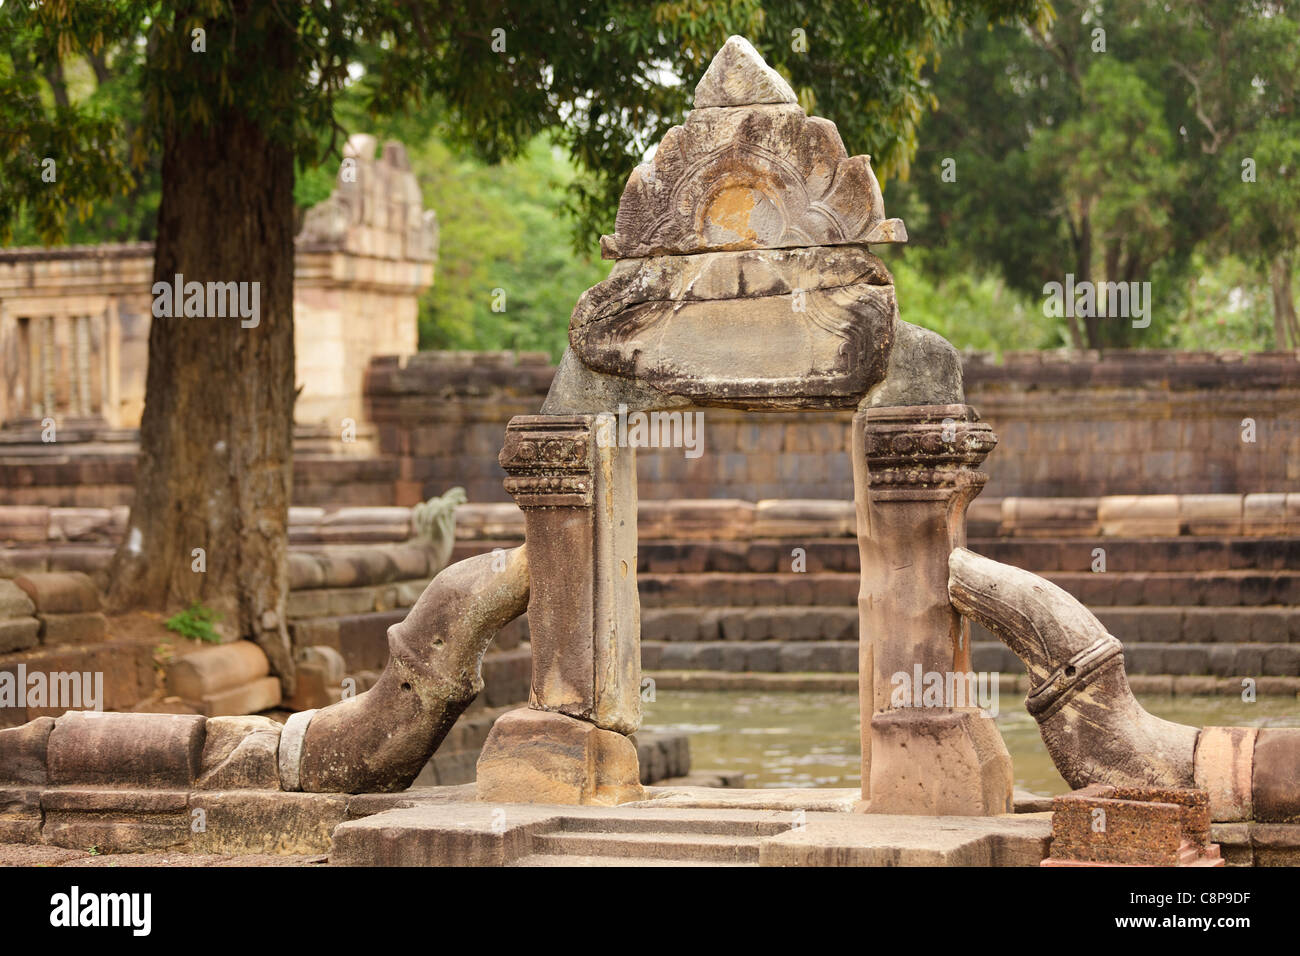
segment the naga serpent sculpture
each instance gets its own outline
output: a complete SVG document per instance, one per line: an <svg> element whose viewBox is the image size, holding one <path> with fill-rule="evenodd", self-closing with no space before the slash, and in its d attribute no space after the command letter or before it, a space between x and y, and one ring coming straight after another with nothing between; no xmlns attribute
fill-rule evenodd
<svg viewBox="0 0 1300 956"><path fill-rule="evenodd" d="M1167 721L1149 714L1134 697L1126 676L1122 645L1085 606L1067 592L1036 574L957 548L949 557L949 594L956 610L986 627L1024 662L1032 683L1025 705L1039 725L1041 736L1058 771L1073 789L1094 784L1207 789L1215 820L1300 818L1300 728L1196 728Z"/></svg>
<svg viewBox="0 0 1300 956"><path fill-rule="evenodd" d="M388 629L389 661L377 683L362 694L319 710L295 713L286 724L280 743L280 775L283 788L319 792L393 792L408 788L459 717L482 689L481 664L485 651L500 629L526 610L529 596L528 564L524 545L507 552L479 554L446 567L432 580L405 618Z"/></svg>

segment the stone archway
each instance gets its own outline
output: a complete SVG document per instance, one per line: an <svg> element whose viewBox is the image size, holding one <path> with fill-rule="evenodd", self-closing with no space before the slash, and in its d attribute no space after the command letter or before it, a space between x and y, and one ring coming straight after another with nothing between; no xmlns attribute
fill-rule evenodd
<svg viewBox="0 0 1300 956"><path fill-rule="evenodd" d="M479 761L478 797L502 802L619 803L640 796L635 751L627 737L640 723L639 603L636 585L636 479L634 450L597 440L604 414L704 406L762 411L856 408L851 443L862 572L859 604L864 809L885 812L983 814L1010 811L1011 761L992 721L968 706L891 706L889 675L917 667L943 675L970 669L968 628L948 599L948 555L965 542L965 509L987 479L977 468L997 440L963 399L959 360L949 342L900 320L891 274L869 245L906 241L904 224L887 218L868 157L849 157L832 122L805 115L788 86L741 37L732 37L716 57L696 90L695 108L627 182L613 235L602 238L603 255L618 260L608 279L583 293L570 320L570 345L539 415L515 417L509 424L501 457L507 488L526 515L534 682L529 706L498 719Z"/></svg>

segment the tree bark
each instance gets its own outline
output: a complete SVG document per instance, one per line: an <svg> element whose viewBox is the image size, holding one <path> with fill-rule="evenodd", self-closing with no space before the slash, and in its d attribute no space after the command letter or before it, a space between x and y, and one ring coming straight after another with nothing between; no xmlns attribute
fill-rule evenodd
<svg viewBox="0 0 1300 956"><path fill-rule="evenodd" d="M1300 321L1297 316L1292 284L1292 260L1288 254L1278 254L1271 263L1270 276L1274 317L1275 349L1283 350L1300 348Z"/></svg>
<svg viewBox="0 0 1300 956"><path fill-rule="evenodd" d="M1076 277L1076 284L1093 281L1093 230L1091 218L1091 200L1086 200L1082 211L1077 252L1078 258L1078 273ZM1100 319L1095 315L1084 317L1083 327L1087 348L1096 350L1102 348Z"/></svg>
<svg viewBox="0 0 1300 956"><path fill-rule="evenodd" d="M165 130L153 281L172 284L180 273L186 282L249 283L250 302L255 283L260 314L255 327L242 327L240 315L185 317L184 302L173 302L172 315L152 318L135 496L126 536L111 564L108 600L111 608L146 607L175 610L198 600L222 613L227 635L254 638L266 652L287 693L292 692L293 664L285 621L287 586L287 520L290 497L294 387L293 295L293 156L289 146L272 140L237 102L203 126L174 124ZM271 50L281 52L290 76L292 33L276 24ZM204 549L205 571L195 570L196 549ZM262 62L249 69L275 70Z"/></svg>

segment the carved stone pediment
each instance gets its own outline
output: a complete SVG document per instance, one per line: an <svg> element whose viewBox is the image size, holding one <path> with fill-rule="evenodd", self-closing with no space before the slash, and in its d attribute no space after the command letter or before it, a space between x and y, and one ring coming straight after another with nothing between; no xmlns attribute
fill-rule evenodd
<svg viewBox="0 0 1300 956"><path fill-rule="evenodd" d="M620 392L592 382L628 381L649 391L648 402L780 409L854 407L886 376L898 312L891 275L867 245L906 241L903 222L886 218L881 191L867 156L849 156L833 122L804 114L790 85L742 38L733 36L716 56L696 88L695 109L665 136L651 160L633 170L622 196L613 235L602 237L602 255L619 260L608 279L583 294L570 321L571 357L554 406Z"/></svg>
<svg viewBox="0 0 1300 956"><path fill-rule="evenodd" d="M671 394L686 396L696 404L759 407L849 407L884 376L897 309L891 277L881 261L865 249L854 247L764 250L621 261L607 280L584 293L571 321L570 341L576 355L592 370L634 379Z"/></svg>
<svg viewBox="0 0 1300 956"><path fill-rule="evenodd" d="M901 220L886 220L881 192L867 156L849 157L834 122L804 114L788 85L742 38L732 37L715 58L696 90L695 106L683 125L669 130L651 161L635 168L621 198L614 235L601 238L603 257L615 259L747 249L904 242L907 234Z"/></svg>

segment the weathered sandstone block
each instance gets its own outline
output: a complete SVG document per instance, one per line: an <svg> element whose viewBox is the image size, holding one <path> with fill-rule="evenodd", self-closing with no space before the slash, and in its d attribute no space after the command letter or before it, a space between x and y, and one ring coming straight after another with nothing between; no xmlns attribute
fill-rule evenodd
<svg viewBox="0 0 1300 956"><path fill-rule="evenodd" d="M57 614L100 611L100 602L98 592L88 575L80 572L34 572L19 576L13 582L30 597L38 613L42 614L53 613Z"/></svg>
<svg viewBox="0 0 1300 956"><path fill-rule="evenodd" d="M1012 812L1013 773L1011 760L991 717L977 711L929 708L902 708L875 714L870 720L871 746L869 809L872 813L919 814L941 816L986 816Z"/></svg>
<svg viewBox="0 0 1300 956"><path fill-rule="evenodd" d="M200 768L206 720L199 715L100 713L92 712L67 712L57 719L49 738L47 764L52 785L82 784L95 786L186 787L191 785Z"/></svg>
<svg viewBox="0 0 1300 956"><path fill-rule="evenodd" d="M1258 821L1274 823L1300 823L1300 728L1263 728L1258 731L1253 757L1252 798L1254 817Z"/></svg>
<svg viewBox="0 0 1300 956"><path fill-rule="evenodd" d="M652 160L633 170L620 202L613 236L601 237L602 256L613 259L764 248L768 249L907 241L902 221L885 219L882 195L867 156L849 157L833 122L807 115L793 102L695 109L682 125L669 130ZM747 83L742 75L733 82Z"/></svg>
<svg viewBox="0 0 1300 956"><path fill-rule="evenodd" d="M189 795L188 811L192 815L197 810L204 812L204 828L190 835L190 851L197 853L276 854L324 853L330 851L330 833L347 817L347 797L337 794L268 792L260 790L241 789L220 791L196 791Z"/></svg>
<svg viewBox="0 0 1300 956"><path fill-rule="evenodd" d="M0 579L0 620L29 617L35 613L35 606L26 592L10 579Z"/></svg>
<svg viewBox="0 0 1300 956"><path fill-rule="evenodd" d="M227 644L202 648L172 660L167 667L167 682L169 693L187 700L196 701L213 694L254 681L269 674L269 663L264 651L251 641L240 640Z"/></svg>
<svg viewBox="0 0 1300 956"><path fill-rule="evenodd" d="M524 708L505 714L494 723L477 765L477 799L497 803L588 804L613 805L643 798L636 748L632 741L622 734L601 729L588 722L557 714Z"/></svg>
<svg viewBox="0 0 1300 956"><path fill-rule="evenodd" d="M598 441L597 422L592 416L518 416L511 420L499 461L508 474L505 485L526 515L530 560L529 630L533 662L531 703L535 707L581 718L620 733L632 733L640 724L639 599L636 584L636 480L634 451Z"/></svg>
<svg viewBox="0 0 1300 956"><path fill-rule="evenodd" d="M1113 787L1095 785L1053 799L1053 837L1050 859L1042 861L1044 866L1100 865L1223 866L1217 847L1210 843L1210 803L1204 790L1177 788Z"/></svg>
<svg viewBox="0 0 1300 956"><path fill-rule="evenodd" d="M81 787L63 787L44 791L40 798L45 821L42 833L45 842L55 846L82 849L93 847L104 853L125 853L181 847L189 840L191 819L186 809L188 794L185 789L133 789Z"/></svg>
<svg viewBox="0 0 1300 956"><path fill-rule="evenodd" d="M779 73L767 65L747 39L739 36L730 36L696 87L693 103L695 108L741 106L758 104L797 103L797 98L789 85Z"/></svg>
<svg viewBox="0 0 1300 956"><path fill-rule="evenodd" d="M107 640L107 620L102 613L96 611L73 613L46 613L41 615L41 624L40 637L42 643L49 646L92 643Z"/></svg>
<svg viewBox="0 0 1300 956"><path fill-rule="evenodd" d="M277 678L268 676L255 679L243 684L206 695L198 701L198 711L207 717L228 716L254 714L279 706L282 700L282 686Z"/></svg>
<svg viewBox="0 0 1300 956"><path fill-rule="evenodd" d="M269 718L254 716L223 716L208 719L199 777L195 782L195 790L279 789L277 757L281 725Z"/></svg>
<svg viewBox="0 0 1300 956"><path fill-rule="evenodd" d="M0 730L0 784L10 785L45 784L48 779L46 764L48 740L56 722L49 716L38 718L20 726Z"/></svg>
<svg viewBox="0 0 1300 956"><path fill-rule="evenodd" d="M1253 813L1252 785L1254 762L1254 752L1259 730L1255 728L1204 727L1197 740L1193 761L1194 782L1196 787L1207 792L1212 818L1217 821L1239 821L1252 819Z"/></svg>
<svg viewBox="0 0 1300 956"><path fill-rule="evenodd" d="M571 320L570 341L577 358L594 371L626 377L706 406L731 404L749 407L851 407L884 376L897 311L891 277L879 259L861 247L721 253L621 261L608 278L582 295Z"/></svg>
<svg viewBox="0 0 1300 956"><path fill-rule="evenodd" d="M41 627L41 621L34 617L18 617L0 621L0 654L29 649L38 644Z"/></svg>
<svg viewBox="0 0 1300 956"><path fill-rule="evenodd" d="M0 786L0 843L28 843L37 844L43 842L41 832L43 817L40 805L40 798L43 791L42 786Z"/></svg>

